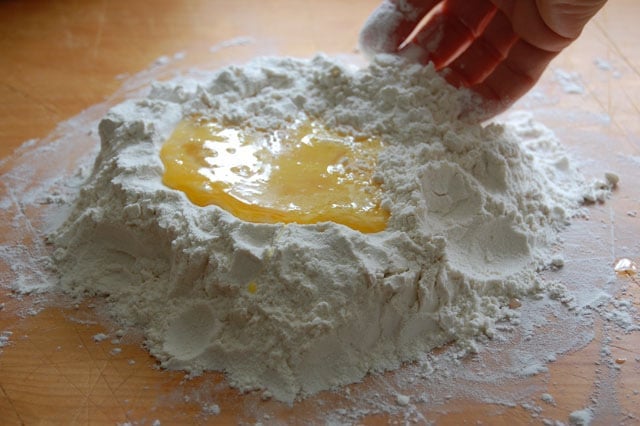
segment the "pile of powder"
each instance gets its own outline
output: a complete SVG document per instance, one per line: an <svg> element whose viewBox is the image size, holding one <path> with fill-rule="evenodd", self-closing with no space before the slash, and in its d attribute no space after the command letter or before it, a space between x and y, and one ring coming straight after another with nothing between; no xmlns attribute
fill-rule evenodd
<svg viewBox="0 0 640 426"><path fill-rule="evenodd" d="M521 114L504 126L470 124L457 119L467 106L467 94L451 87L430 67L409 64L390 56L379 56L365 69L351 69L321 55L309 61L287 58L258 59L244 66L231 66L214 73L207 85L181 80L155 85L146 99L128 101L112 109L99 125L101 148L92 173L81 190L68 220L50 237L56 246L54 258L64 290L75 295L105 295L113 317L123 325L143 329L148 349L166 369L184 369L196 374L204 370L224 370L231 385L243 390L266 389L278 400L287 401L360 380L369 372L393 369L433 348L454 340L465 351L474 350L478 336L492 335L495 323L513 317L510 300L545 291L535 271L551 261L551 246L581 200L601 198L607 185L595 190L585 184L550 131ZM195 113L225 125L267 131L287 128L297 121L310 118L335 131L378 137L386 146L379 156L375 179L384 189L382 205L391 214L385 231L367 235L341 225L327 222L313 225L244 223L216 206L197 207L182 193L162 185L163 166L158 152L179 121Z"/></svg>

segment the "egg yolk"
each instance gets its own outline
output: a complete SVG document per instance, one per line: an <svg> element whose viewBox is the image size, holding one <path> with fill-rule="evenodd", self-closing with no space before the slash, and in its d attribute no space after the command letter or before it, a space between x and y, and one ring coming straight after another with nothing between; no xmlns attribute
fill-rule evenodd
<svg viewBox="0 0 640 426"><path fill-rule="evenodd" d="M200 206L217 205L244 221L259 223L289 223L310 224L329 221L345 225L365 233L382 231L386 226L388 212L380 207L382 188L372 181L378 154L382 147L381 141L373 138L356 138L352 136L334 133L311 121L298 123L284 130L264 132L237 127L222 126L216 122L200 117L190 117L180 122L170 138L162 147L160 155L165 167L163 183L169 187L183 191L192 202Z"/></svg>

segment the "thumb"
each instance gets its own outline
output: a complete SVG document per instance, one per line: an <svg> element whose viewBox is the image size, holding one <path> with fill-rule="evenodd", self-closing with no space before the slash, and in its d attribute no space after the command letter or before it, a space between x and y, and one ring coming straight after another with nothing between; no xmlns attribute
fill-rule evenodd
<svg viewBox="0 0 640 426"><path fill-rule="evenodd" d="M580 34L586 24L605 4L607 0L535 0L540 14L546 25L560 36L571 39L576 39Z"/></svg>

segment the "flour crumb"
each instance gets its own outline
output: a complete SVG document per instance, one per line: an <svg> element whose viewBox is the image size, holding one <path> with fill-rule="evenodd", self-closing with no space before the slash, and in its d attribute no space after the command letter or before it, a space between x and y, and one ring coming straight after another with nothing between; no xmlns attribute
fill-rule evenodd
<svg viewBox="0 0 640 426"><path fill-rule="evenodd" d="M565 260L563 256L558 254L556 256L555 254L551 261L551 265L556 268L561 268L564 266L565 262Z"/></svg>
<svg viewBox="0 0 640 426"><path fill-rule="evenodd" d="M589 426L593 419L593 411L587 407L586 409L578 410L571 413L569 417L569 424L573 426Z"/></svg>
<svg viewBox="0 0 640 426"><path fill-rule="evenodd" d="M204 405L202 408L202 412L207 415L219 415L221 412L219 405L215 404L210 404L208 405Z"/></svg>
<svg viewBox="0 0 640 426"><path fill-rule="evenodd" d="M396 397L396 403L400 406L405 406L409 405L411 398L410 400L410 396L401 394L397 394Z"/></svg>
<svg viewBox="0 0 640 426"><path fill-rule="evenodd" d="M102 333L98 333L94 335L93 334L92 338L94 342L101 342L109 338L110 337L106 334Z"/></svg>
<svg viewBox="0 0 640 426"><path fill-rule="evenodd" d="M541 396L541 400L546 403L551 405L555 405L555 401L552 395L548 393L543 393Z"/></svg>
<svg viewBox="0 0 640 426"><path fill-rule="evenodd" d="M161 57L156 58L153 64L153 65L158 66L163 66L168 64L171 62L171 58L170 57L166 55L159 56Z"/></svg>
<svg viewBox="0 0 640 426"><path fill-rule="evenodd" d="M620 180L620 178L618 174L611 172L606 172L604 176L606 181L610 186L612 188L616 188Z"/></svg>
<svg viewBox="0 0 640 426"><path fill-rule="evenodd" d="M10 342L10 339L13 334L12 332L8 330L3 330L5 331L0 331L0 348L2 348L8 346Z"/></svg>
<svg viewBox="0 0 640 426"><path fill-rule="evenodd" d="M600 58L595 58L594 63L598 69L605 71L609 71L613 68L610 62L604 59Z"/></svg>

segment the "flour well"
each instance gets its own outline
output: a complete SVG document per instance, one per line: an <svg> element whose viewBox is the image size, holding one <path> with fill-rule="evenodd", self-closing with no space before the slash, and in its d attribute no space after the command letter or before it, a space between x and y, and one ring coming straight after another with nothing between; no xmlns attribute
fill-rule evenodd
<svg viewBox="0 0 640 426"><path fill-rule="evenodd" d="M475 351L478 336L492 336L497 322L516 317L511 300L546 291L535 272L550 263L558 232L584 199L600 200L612 185L586 186L551 132L525 115L513 116L507 125L472 125L457 119L468 104L467 93L451 88L429 67L408 64L390 56L378 56L369 67L355 71L323 56L308 60L285 59L258 59L243 67L231 66L214 73L207 85L184 80L155 85L146 99L128 101L112 109L100 124L101 149L93 171L79 195L76 206L63 226L51 236L62 288L75 295L106 295L116 321L145 330L146 345L163 367L197 373L209 369L225 371L231 384L242 390L262 388L284 402L363 379L368 372L393 369L435 347L454 341L464 351ZM159 149L180 119L197 113L228 126L240 126L267 132L286 128L296 121L311 118L338 132L379 137L387 147L380 154L375 178L384 188L382 205L391 214L385 231L366 235L330 221L313 225L244 223L216 206L196 207L182 193L163 186Z"/></svg>

